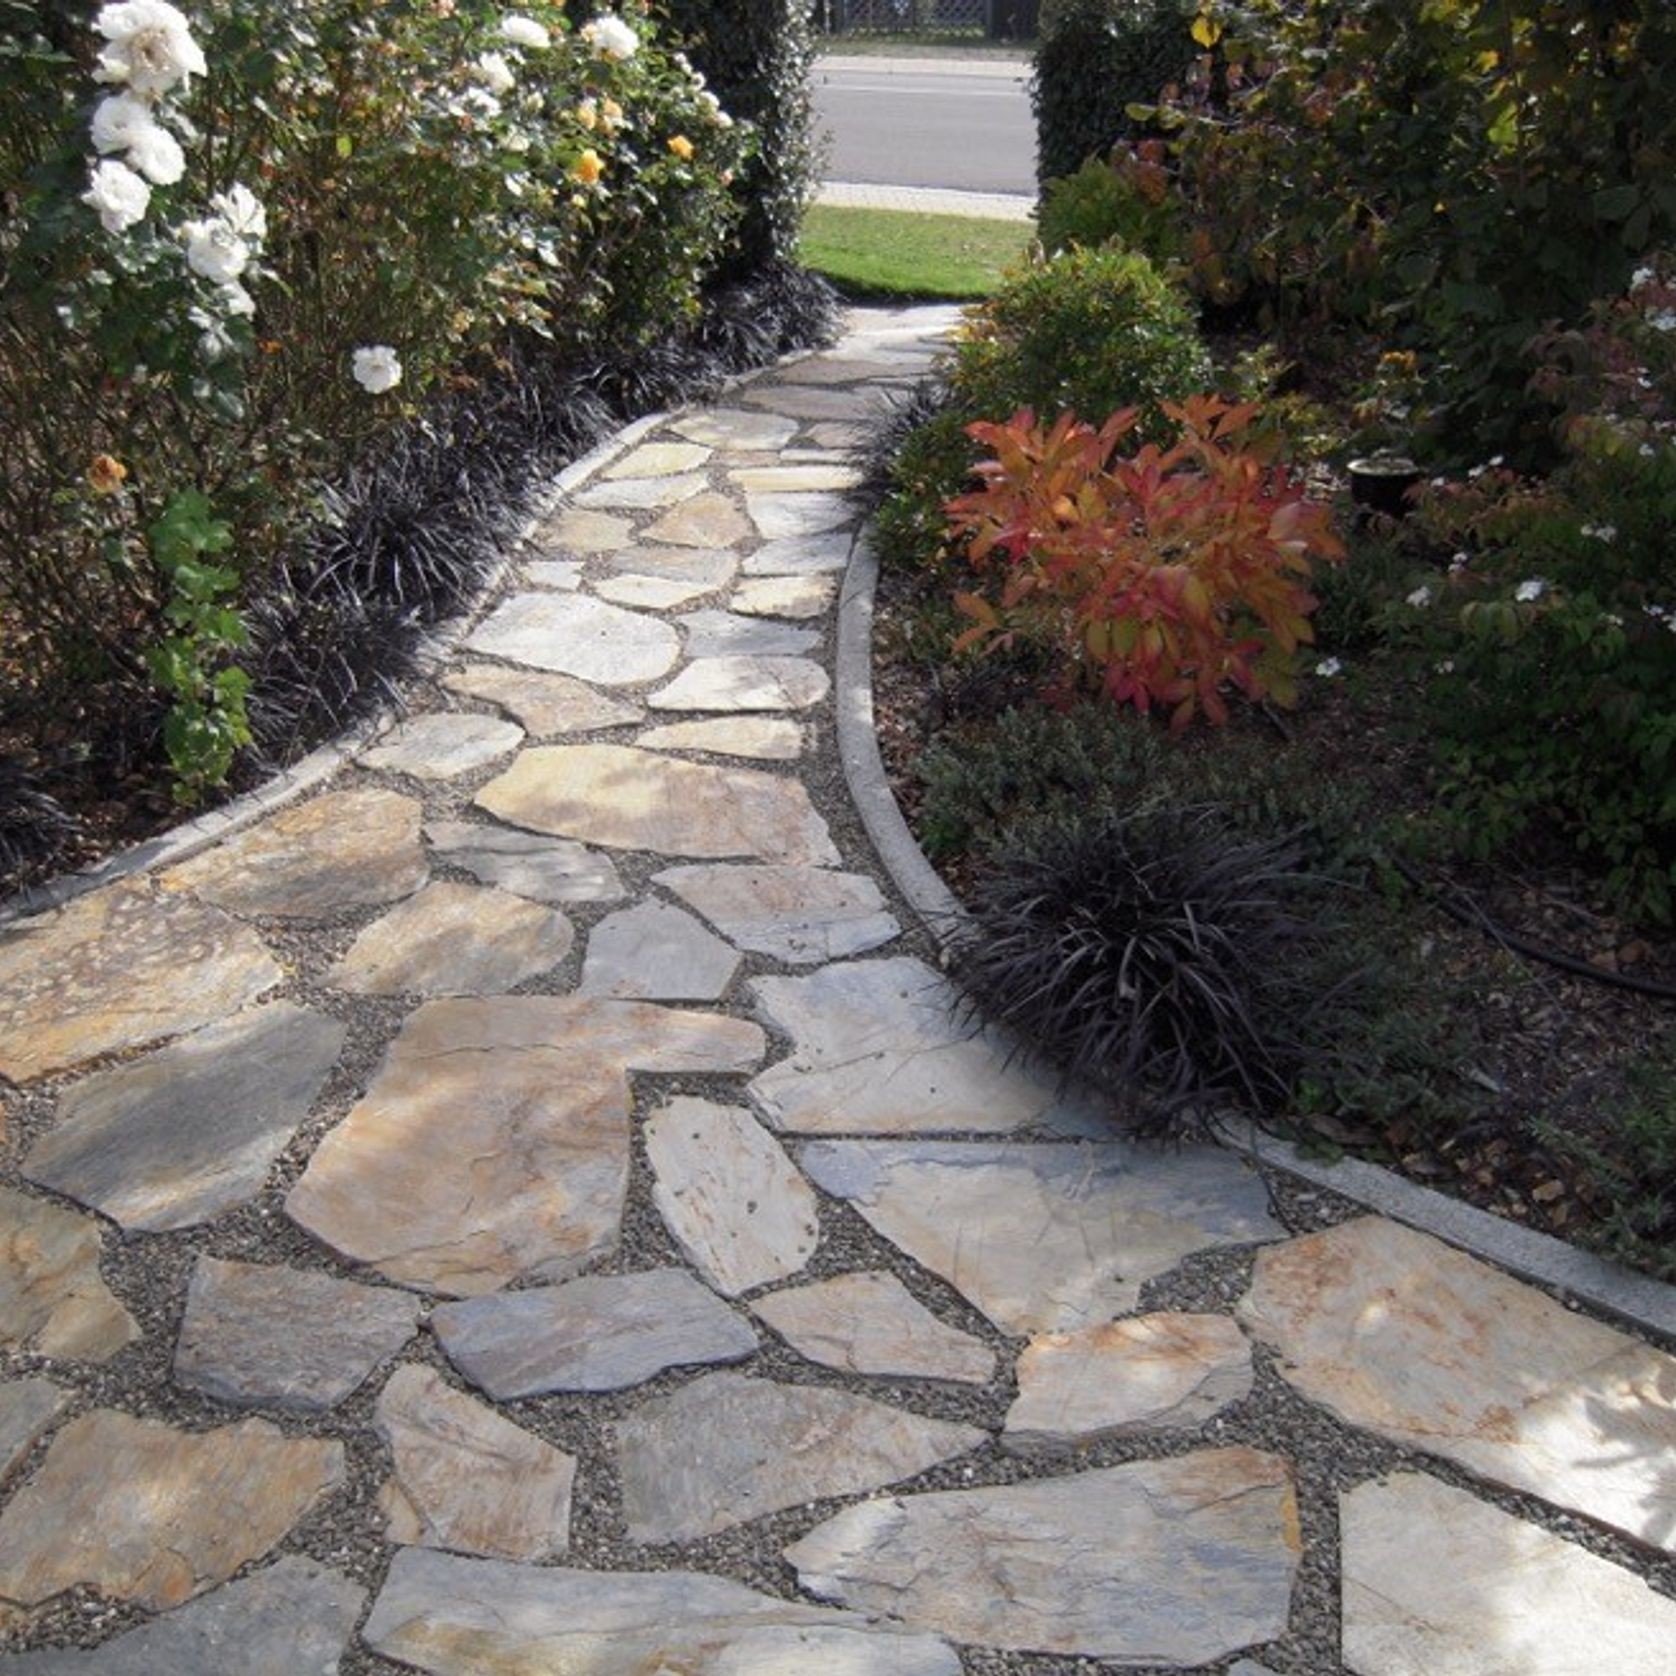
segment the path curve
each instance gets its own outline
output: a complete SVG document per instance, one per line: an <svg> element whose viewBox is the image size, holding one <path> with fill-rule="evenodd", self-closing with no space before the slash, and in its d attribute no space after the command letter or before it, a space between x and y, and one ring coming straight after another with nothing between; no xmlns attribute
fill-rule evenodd
<svg viewBox="0 0 1676 1676"><path fill-rule="evenodd" d="M1144 1152L953 1020L933 945L869 846L838 763L831 671L837 588L856 535L850 454L884 404L924 373L950 314L857 311L842 344L645 429L539 525L420 708L315 791L178 863L98 889L0 938L0 1063L7 1117L0 1222L0 1612L15 1646L0 1676L616 1673L908 1676L1127 1669L1305 1673L1664 1671L1676 1626L1676 1359L1452 1248L1306 1185L1266 1183L1226 1151Z"/></svg>

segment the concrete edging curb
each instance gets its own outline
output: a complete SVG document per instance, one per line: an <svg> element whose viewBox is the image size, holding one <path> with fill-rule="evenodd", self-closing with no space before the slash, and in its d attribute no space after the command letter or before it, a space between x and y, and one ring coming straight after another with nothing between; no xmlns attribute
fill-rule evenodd
<svg viewBox="0 0 1676 1676"><path fill-rule="evenodd" d="M1676 1341L1676 1288L1412 1182L1385 1167L1349 1158L1330 1163L1309 1158L1291 1143L1253 1133L1248 1146L1256 1161L1434 1236L1535 1283L1553 1289L1652 1334ZM849 792L885 871L943 949L968 925L965 911L924 855L901 813L884 770L875 734L871 658L878 560L864 529L853 546L840 597L835 672L836 722L840 760Z"/></svg>

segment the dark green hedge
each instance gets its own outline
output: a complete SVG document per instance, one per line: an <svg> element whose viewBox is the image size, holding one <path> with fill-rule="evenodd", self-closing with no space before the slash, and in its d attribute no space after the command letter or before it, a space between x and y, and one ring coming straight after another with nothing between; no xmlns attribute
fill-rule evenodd
<svg viewBox="0 0 1676 1676"><path fill-rule="evenodd" d="M1072 174L1092 155L1103 155L1134 126L1124 114L1128 103L1154 101L1162 88L1185 72L1197 50L1190 33L1192 14L1179 0L1061 0L1044 10L1032 87L1039 136L1038 177L1043 182Z"/></svg>
<svg viewBox="0 0 1676 1676"><path fill-rule="evenodd" d="M734 186L747 208L735 242L734 272L752 272L771 262L794 260L801 214L813 190L817 159L813 133L810 76L814 47L809 0L661 0L661 9L688 42L688 53L730 113L757 126L761 141L758 155Z"/></svg>

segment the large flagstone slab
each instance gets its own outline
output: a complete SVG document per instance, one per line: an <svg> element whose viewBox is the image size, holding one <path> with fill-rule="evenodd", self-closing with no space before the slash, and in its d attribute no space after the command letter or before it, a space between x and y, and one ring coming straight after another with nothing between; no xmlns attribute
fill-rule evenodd
<svg viewBox="0 0 1676 1676"><path fill-rule="evenodd" d="M339 1442L287 1438L267 1421L252 1419L215 1430L193 1434L106 1408L86 1413L59 1430L34 1478L18 1490L0 1518L0 1600L33 1607L83 1583L113 1599L159 1610L171 1608L216 1585L279 1542L319 1498L343 1480L344 1450Z"/></svg>
<svg viewBox="0 0 1676 1676"><path fill-rule="evenodd" d="M101 1245L99 1225L91 1218L0 1185L0 1349L99 1362L107 1360L139 1336L140 1329L102 1280L99 1268Z"/></svg>
<svg viewBox="0 0 1676 1676"><path fill-rule="evenodd" d="M0 934L0 1074L20 1083L120 1050L199 1028L241 1008L282 981L282 970L255 933L212 906L155 892L143 883L112 886L80 897L62 909L21 922Z"/></svg>
<svg viewBox="0 0 1676 1676"><path fill-rule="evenodd" d="M599 921L590 934L578 989L580 994L656 1000L716 1000L727 989L740 963L739 953L693 916L666 902L644 899Z"/></svg>
<svg viewBox="0 0 1676 1676"><path fill-rule="evenodd" d="M808 652L820 639L819 631L717 609L709 609L684 613L677 619L686 633L686 653L690 660L735 655L792 656Z"/></svg>
<svg viewBox="0 0 1676 1676"><path fill-rule="evenodd" d="M425 780L442 781L478 769L513 751L523 740L523 730L515 724L475 713L459 712L435 712L411 718L397 725L361 758L365 766L409 775Z"/></svg>
<svg viewBox="0 0 1676 1676"><path fill-rule="evenodd" d="M803 732L798 723L788 717L745 713L679 721L648 729L637 737L636 744L646 749L697 751L762 760L794 761L803 754Z"/></svg>
<svg viewBox="0 0 1676 1676"><path fill-rule="evenodd" d="M748 494L841 491L854 488L862 479L862 473L850 464L814 463L796 463L736 468L729 474L733 483Z"/></svg>
<svg viewBox="0 0 1676 1676"><path fill-rule="evenodd" d="M739 614L800 620L820 617L830 608L836 593L836 579L829 574L814 573L806 575L752 577L741 583L729 602L729 610Z"/></svg>
<svg viewBox="0 0 1676 1676"><path fill-rule="evenodd" d="M690 499L707 489L707 478L701 473L666 474L614 480L608 475L576 495L574 503L585 508L616 510L639 510L667 508Z"/></svg>
<svg viewBox="0 0 1676 1676"><path fill-rule="evenodd" d="M431 1320L445 1354L466 1378L500 1401L564 1391L615 1391L635 1386L670 1368L740 1361L754 1352L759 1341L753 1328L685 1270L669 1268L621 1275L587 1276L552 1287L520 1289L441 1306Z"/></svg>
<svg viewBox="0 0 1676 1676"><path fill-rule="evenodd" d="M815 1362L852 1375L986 1384L995 1371L995 1355L981 1340L945 1324L918 1302L898 1278L882 1270L844 1275L767 1295L751 1302L752 1311L802 1355Z"/></svg>
<svg viewBox="0 0 1676 1676"><path fill-rule="evenodd" d="M601 693L574 676L509 669L492 664L468 664L446 675L444 683L451 691L493 703L510 713L535 737L584 732L638 722L643 715L639 707L609 694Z"/></svg>
<svg viewBox="0 0 1676 1676"><path fill-rule="evenodd" d="M410 1293L359 1284L327 1273L225 1260L203 1255L194 1267L174 1359L175 1382L228 1405L270 1407L305 1413L325 1412L347 1398L380 1363L395 1355L417 1331L418 1302Z"/></svg>
<svg viewBox="0 0 1676 1676"><path fill-rule="evenodd" d="M714 408L678 420L672 427L679 435L698 443L739 452L777 452L791 441L799 427L795 420L734 408Z"/></svg>
<svg viewBox="0 0 1676 1676"><path fill-rule="evenodd" d="M743 399L750 406L782 416L801 420L850 422L879 417L884 406L876 393L869 390L852 391L772 385L759 385L746 393Z"/></svg>
<svg viewBox="0 0 1676 1676"><path fill-rule="evenodd" d="M1353 1425L1454 1461L1472 1472L1585 1515L1671 1553L1676 1547L1676 1359L1610 1327L1574 1313L1538 1291L1427 1235L1379 1217L1364 1217L1261 1253L1239 1317L1254 1337L1280 1351L1280 1372L1298 1389Z"/></svg>
<svg viewBox="0 0 1676 1676"><path fill-rule="evenodd" d="M646 701L653 711L775 712L808 709L821 702L830 690L831 680L824 667L812 660L799 657L730 655L699 658L687 664L667 685L654 691Z"/></svg>
<svg viewBox="0 0 1676 1676"><path fill-rule="evenodd" d="M601 598L624 607L661 611L671 610L713 591L712 585L702 581L682 580L647 574L626 572L604 577L594 584L594 592Z"/></svg>
<svg viewBox="0 0 1676 1676"><path fill-rule="evenodd" d="M584 594L528 593L513 596L493 612L465 642L470 649L534 668L568 675L608 687L631 685L657 678L673 666L681 648L676 631L660 618L618 607Z"/></svg>
<svg viewBox="0 0 1676 1676"><path fill-rule="evenodd" d="M760 1029L742 1021L648 1004L569 997L526 996L428 1002L411 1014L362 1100L323 1141L287 1200L288 1215L338 1253L418 1289L467 1296L495 1290L518 1278L563 1279L615 1248L629 1169L630 1071L740 1072L758 1061L765 1043Z"/></svg>
<svg viewBox="0 0 1676 1676"><path fill-rule="evenodd" d="M236 913L291 918L324 918L348 909L395 901L412 893L425 881L426 869L419 833L422 806L414 799L381 789L332 792L284 809L162 876L163 887L187 892ZM189 969L189 956L180 950L183 970Z"/></svg>
<svg viewBox="0 0 1676 1676"><path fill-rule="evenodd" d="M601 475L606 480L649 478L689 473L701 468L711 457L712 449L689 442L681 443L645 443L634 448L607 468Z"/></svg>
<svg viewBox="0 0 1676 1676"><path fill-rule="evenodd" d="M968 1131L1007 1132L1053 1120L1066 1107L1050 1081L1006 1060L976 1025L956 1016L954 993L946 979L918 959L903 957L829 965L807 976L758 978L750 986L758 1012L793 1039L793 1052L752 1081L751 1098L775 1127L797 1133L895 1134Z"/></svg>
<svg viewBox="0 0 1676 1676"><path fill-rule="evenodd" d="M334 1676L365 1599L365 1591L342 1575L302 1555L286 1555L263 1570L229 1584L89 1650L52 1649L0 1659L0 1676L236 1676Z"/></svg>
<svg viewBox="0 0 1676 1676"><path fill-rule="evenodd" d="M683 1255L715 1289L730 1297L797 1272L812 1256L820 1234L815 1195L781 1147L747 1110L681 1096L658 1111L644 1127L646 1150L655 1178L653 1200Z"/></svg>
<svg viewBox="0 0 1676 1676"><path fill-rule="evenodd" d="M839 1513L785 1551L804 1588L819 1597L982 1647L1107 1659L1124 1664L1195 1667L1285 1632L1300 1542L1289 1468L1278 1456L1232 1447L1019 1485L873 1500Z"/></svg>
<svg viewBox="0 0 1676 1676"><path fill-rule="evenodd" d="M612 902L626 894L612 859L571 840L552 838L493 823L428 822L424 834L439 858L472 874L478 881L531 900L551 903Z"/></svg>
<svg viewBox="0 0 1676 1676"><path fill-rule="evenodd" d="M522 1566L411 1549L398 1553L362 1634L374 1651L438 1676L812 1676L960 1676L961 1664L953 1649L934 1637L913 1634L888 1623L759 1594L733 1581L689 1571L621 1572Z"/></svg>
<svg viewBox="0 0 1676 1676"><path fill-rule="evenodd" d="M752 770L693 763L630 747L585 745L525 750L508 771L484 787L475 800L483 809L515 825L609 847L700 859L760 858L797 863L835 863L839 858L825 825L798 781Z"/></svg>
<svg viewBox="0 0 1676 1676"><path fill-rule="evenodd" d="M378 1398L375 1427L391 1453L394 1469L378 1496L389 1541L504 1559L538 1561L560 1557L567 1550L576 1459L510 1422L488 1406L453 1389L432 1368L410 1365L397 1369Z"/></svg>
<svg viewBox="0 0 1676 1676"><path fill-rule="evenodd" d="M1401 1474L1388 1481L1364 1484L1340 1498L1343 1588L1343 1658L1355 1676L1583 1676L1668 1676L1676 1644L1676 1601L1656 1593L1634 1574L1457 1489L1418 1474Z"/></svg>
<svg viewBox="0 0 1676 1676"><path fill-rule="evenodd" d="M1166 1428L1198 1426L1252 1390L1253 1370L1249 1345L1235 1322L1221 1315L1159 1313L1034 1338L1017 1364L1018 1396L1007 1415L1002 1443L1014 1450L1080 1448L1111 1438Z"/></svg>
<svg viewBox="0 0 1676 1676"><path fill-rule="evenodd" d="M69 1400L69 1394L45 1378L27 1378L0 1383L0 1488L5 1485L20 1462L50 1427Z"/></svg>
<svg viewBox="0 0 1676 1676"><path fill-rule="evenodd" d="M539 548L560 550L585 555L614 552L632 541L632 524L628 518L572 506L541 524L533 534L533 543Z"/></svg>
<svg viewBox="0 0 1676 1676"><path fill-rule="evenodd" d="M838 533L796 537L765 542L745 559L741 567L744 575L751 578L792 578L825 575L843 571L847 566L854 539L849 530Z"/></svg>
<svg viewBox="0 0 1676 1676"><path fill-rule="evenodd" d="M980 1428L932 1419L867 1398L824 1387L781 1384L736 1373L714 1373L645 1404L615 1427L627 1533L632 1542L689 1541L807 1501L858 1493L905 1479L980 1446L987 1438Z"/></svg>
<svg viewBox="0 0 1676 1676"><path fill-rule="evenodd" d="M662 547L638 544L606 561L604 568L611 577L656 579L683 584L709 591L728 585L737 574L739 561L730 551L706 551L687 546Z"/></svg>
<svg viewBox="0 0 1676 1676"><path fill-rule="evenodd" d="M899 935L900 926L886 908L880 888L867 876L814 868L767 865L694 865L665 869L653 881L677 895L738 947L798 965L823 963L866 951Z"/></svg>
<svg viewBox="0 0 1676 1676"><path fill-rule="evenodd" d="M524 579L535 586L571 591L580 587L583 571L582 561L572 559L542 559L527 562L523 570Z"/></svg>
<svg viewBox="0 0 1676 1676"><path fill-rule="evenodd" d="M1142 1153L1117 1144L847 1141L812 1143L801 1150L800 1163L816 1185L851 1203L874 1228L904 1252L949 1282L1003 1330L1017 1334L1068 1331L1109 1321L1136 1308L1142 1285L1197 1251L1277 1237L1282 1231L1270 1216L1261 1179L1226 1151L1207 1147Z"/></svg>
<svg viewBox="0 0 1676 1676"><path fill-rule="evenodd" d="M716 551L729 549L752 533L754 528L743 512L726 496L710 490L696 495L666 512L642 533L648 543L698 548Z"/></svg>
<svg viewBox="0 0 1676 1676"><path fill-rule="evenodd" d="M796 539L825 533L849 526L858 520L860 513L857 504L842 493L767 493L747 494L746 503L750 519L765 541Z"/></svg>
<svg viewBox="0 0 1676 1676"><path fill-rule="evenodd" d="M204 1223L258 1194L271 1166L308 1113L342 1048L347 1032L344 1023L286 1002L275 1002L199 1031L145 1057L83 1080L61 1097L56 1123L31 1149L22 1166L28 1177L107 1215L125 1228L159 1232Z"/></svg>
<svg viewBox="0 0 1676 1676"><path fill-rule="evenodd" d="M562 913L504 891L448 881L435 881L365 928L327 974L327 982L352 994L436 996L503 992L562 963L573 945L575 929Z"/></svg>

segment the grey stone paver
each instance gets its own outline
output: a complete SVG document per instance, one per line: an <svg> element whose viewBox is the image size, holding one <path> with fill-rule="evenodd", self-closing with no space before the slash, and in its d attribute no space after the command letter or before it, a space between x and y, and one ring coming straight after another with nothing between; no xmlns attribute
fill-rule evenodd
<svg viewBox="0 0 1676 1676"><path fill-rule="evenodd" d="M845 342L745 383L716 406L641 425L513 550L508 592L436 672L443 691L324 787L173 866L0 931L0 1076L22 1085L0 1232L0 1578L1 1676L270 1676L416 1667L444 1676L574 1671L596 1676L952 1676L1019 1663L1353 1676L1645 1676L1668 1669L1676 1361L1489 1268L1376 1218L1286 1241L1260 1178L1233 1152L1130 1147L1098 1101L1065 1097L963 1021L850 821L829 765L835 711L825 653L859 525L853 451L930 362L954 309L852 312ZM1343 1667L1323 1630L1343 1530ZM1255 1280L1235 1317L1227 1277L1251 1245ZM1471 1491L1426 1476L1429 1456L1476 1475ZM338 1562L382 1587L369 1619ZM1336 1527L1320 1496L1322 1463L1344 1488ZM1393 1477L1361 1481L1358 1463L1396 1448ZM1289 1456L1315 1481L1298 1520ZM1092 1448L1148 1457L1079 1471Z"/></svg>

